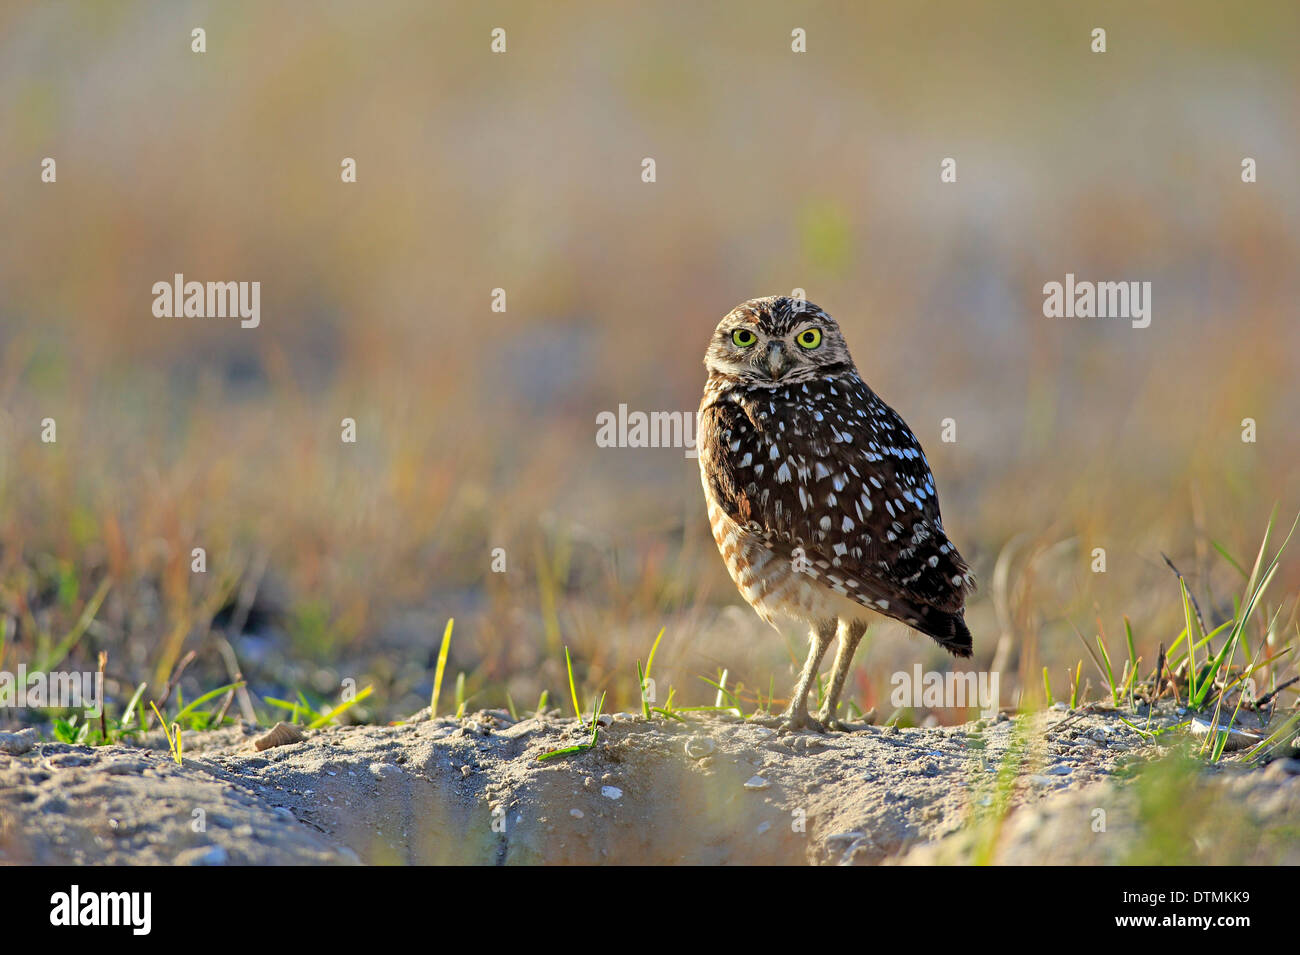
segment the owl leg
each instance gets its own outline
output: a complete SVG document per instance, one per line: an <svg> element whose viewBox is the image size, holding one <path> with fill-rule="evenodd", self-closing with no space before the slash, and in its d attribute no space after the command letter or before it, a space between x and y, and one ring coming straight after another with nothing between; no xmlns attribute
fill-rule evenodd
<svg viewBox="0 0 1300 955"><path fill-rule="evenodd" d="M780 731L787 732L807 728L812 728L824 733L824 727L809 715L807 709L807 695L817 674L823 657L835 633L836 621L832 618L816 622L811 629L809 653L794 691L794 695L787 709L781 716Z"/></svg>
<svg viewBox="0 0 1300 955"><path fill-rule="evenodd" d="M866 621L840 619L838 630L839 642L834 664L830 687L819 716L820 721L830 729L846 732L847 727L836 716L841 694L850 669L853 657L867 627Z"/></svg>

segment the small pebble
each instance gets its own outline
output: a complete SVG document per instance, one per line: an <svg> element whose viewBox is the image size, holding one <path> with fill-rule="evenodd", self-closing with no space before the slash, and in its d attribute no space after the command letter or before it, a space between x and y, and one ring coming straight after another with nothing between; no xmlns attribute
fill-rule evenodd
<svg viewBox="0 0 1300 955"><path fill-rule="evenodd" d="M714 752L716 745L713 740L707 737L696 736L688 739L685 743L685 752L688 757L694 759L700 759Z"/></svg>
<svg viewBox="0 0 1300 955"><path fill-rule="evenodd" d="M0 733L0 753L11 755L21 755L31 750L38 740L35 728L30 727L11 733Z"/></svg>
<svg viewBox="0 0 1300 955"><path fill-rule="evenodd" d="M619 788L615 786L606 785L601 788L601 794L606 798L613 800L617 800L621 798L624 792Z"/></svg>
<svg viewBox="0 0 1300 955"><path fill-rule="evenodd" d="M175 864L180 865L203 866L222 866L228 864L229 858L227 850L219 845L202 848L187 850L178 854L175 860Z"/></svg>
<svg viewBox="0 0 1300 955"><path fill-rule="evenodd" d="M768 780L758 775L752 775L744 784L744 788L751 790L762 790L767 789L770 785Z"/></svg>

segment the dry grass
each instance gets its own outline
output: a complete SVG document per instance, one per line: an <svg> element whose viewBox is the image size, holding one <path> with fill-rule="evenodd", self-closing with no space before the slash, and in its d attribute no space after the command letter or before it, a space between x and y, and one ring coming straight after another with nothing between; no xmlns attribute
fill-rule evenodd
<svg viewBox="0 0 1300 955"><path fill-rule="evenodd" d="M788 54L789 17L774 5L733 16L720 7L617 22L592 4L543 13L481 7L364 14L330 6L302 25L268 6L228 4L206 14L210 53L188 53L189 16L117 5L73 29L62 9L31 5L0 13L0 127L8 221L0 245L0 611L15 624L0 667L31 661L69 632L103 580L112 587L68 661L89 669L104 648L117 700L145 679L156 689L187 650L198 651L186 694L229 681L220 640L229 636L254 693L334 698L344 677L378 689L360 715L391 718L427 706L438 639L448 616L458 620L449 667L476 705L564 696L563 644L571 648L584 694L607 688L609 709L637 709L636 662L664 626L657 679L698 703L714 696L696 677L724 669L749 692L786 691L794 652L738 604L708 535L694 463L678 451L597 449L595 414L618 407L688 411L698 403L703 345L716 319L742 298L800 287L839 318L864 375L915 427L938 477L948 530L973 560L982 586L970 613L978 667L1002 669L1004 702L1040 699L1044 666L1060 686L1082 655L1076 632L1119 634L1126 614L1145 662L1182 627L1182 605L1160 553L1171 555L1209 616L1223 620L1240 582L1213 542L1246 563L1271 510L1296 511L1299 332L1293 318L1300 200L1285 169L1298 144L1294 8L1261 7L1226 37L1214 4L1183 3L1172 35L1156 10L1053 15L1037 4L978 16L957 4L865 11L827 6L801 12L812 52ZM1155 283L1152 328L1043 319L1040 286L1065 274ZM152 318L149 286L174 274L263 282L262 327ZM887 624L873 630L849 695L864 709L888 712L888 674L914 663L949 665L929 643ZM1292 559L1273 583L1278 639L1291 641L1300 571ZM1082 36L1105 13L1113 53L1091 59ZM40 185L35 172L43 155L59 158L59 184ZM958 156L959 184L939 187L938 158ZM508 56L486 54L488 29L509 28ZM1260 183L1238 181L1241 155L1260 159ZM338 182L340 157L358 157L360 183ZM638 181L644 155L658 158L658 183ZM58 420L58 444L39 442L41 418ZM357 419L359 443L339 442L341 418ZM1286 657L1263 676L1274 684L1296 673ZM942 418L958 419L957 444L938 441ZM508 289L508 314L488 311L494 287ZM207 548L208 573L189 572L194 546ZM1241 443L1242 418L1258 420L1259 443ZM1093 547L1107 549L1107 573L1090 573ZM490 572L494 547L506 548L507 573Z"/></svg>

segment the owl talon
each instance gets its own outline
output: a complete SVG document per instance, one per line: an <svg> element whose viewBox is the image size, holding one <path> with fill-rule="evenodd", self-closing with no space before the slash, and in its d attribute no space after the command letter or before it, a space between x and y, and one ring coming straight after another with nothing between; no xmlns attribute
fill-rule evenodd
<svg viewBox="0 0 1300 955"><path fill-rule="evenodd" d="M838 718L834 714L839 707L837 706L833 708L828 705L823 705L818 717L829 732L849 733L854 731L854 726Z"/></svg>
<svg viewBox="0 0 1300 955"><path fill-rule="evenodd" d="M806 730L812 730L823 734L828 731L822 721L809 715L806 711L801 712L787 712L782 718L777 731L783 735L788 733Z"/></svg>

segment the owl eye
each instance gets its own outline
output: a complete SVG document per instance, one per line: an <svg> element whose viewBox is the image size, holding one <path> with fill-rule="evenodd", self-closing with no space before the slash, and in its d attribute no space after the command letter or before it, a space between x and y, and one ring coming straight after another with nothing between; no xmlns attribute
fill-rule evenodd
<svg viewBox="0 0 1300 955"><path fill-rule="evenodd" d="M798 335L796 340L801 347L811 350L816 348L821 344L822 338L821 330L814 328L810 328L805 330Z"/></svg>
<svg viewBox="0 0 1300 955"><path fill-rule="evenodd" d="M733 332L732 337L734 344L740 347L745 348L753 345L757 340L755 334L751 331L747 329L738 329Z"/></svg>

